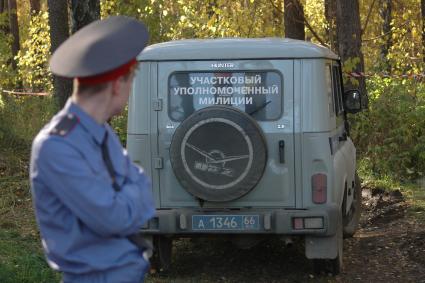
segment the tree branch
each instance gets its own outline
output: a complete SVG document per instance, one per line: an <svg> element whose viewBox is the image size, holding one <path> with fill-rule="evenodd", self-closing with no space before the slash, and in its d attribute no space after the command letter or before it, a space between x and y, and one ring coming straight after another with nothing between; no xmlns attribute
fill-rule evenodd
<svg viewBox="0 0 425 283"><path fill-rule="evenodd" d="M248 33L247 37L249 38L251 34L253 27L254 26L257 12L258 1L256 1L254 5L254 14L252 16L253 20L254 19L251 23Z"/></svg>
<svg viewBox="0 0 425 283"><path fill-rule="evenodd" d="M388 32L383 34L382 35L367 39L362 40L362 44L364 42L366 42L374 40L385 37L386 36L390 34L395 32L395 30L404 26L410 23L411 20L409 19L407 20L403 23L398 26L399 27L391 28L393 29Z"/></svg>
<svg viewBox="0 0 425 283"><path fill-rule="evenodd" d="M373 0L371 7L369 10L364 26L360 33L361 33L362 36L366 30L370 17L374 7L374 5L376 1L377 0ZM378 5L383 1L381 0L380 0Z"/></svg>
<svg viewBox="0 0 425 283"><path fill-rule="evenodd" d="M279 7L278 7L274 4L273 0L269 0L269 1L275 9L277 11L281 14L283 15L284 14L283 11L281 11Z"/></svg>
<svg viewBox="0 0 425 283"><path fill-rule="evenodd" d="M301 13L300 8L298 5L295 5L295 6L299 13L303 15L303 19L304 23L316 39L324 46L329 47L321 38L313 29L309 22L307 20L304 14L305 13Z"/></svg>
<svg viewBox="0 0 425 283"><path fill-rule="evenodd" d="M307 27L316 39L324 46L329 48L329 47L321 38L313 29L312 27L304 16L304 18L303 16L304 22Z"/></svg>
<svg viewBox="0 0 425 283"><path fill-rule="evenodd" d="M305 16L303 16L303 22L307 27L316 39L324 46L329 47L320 37L314 30L310 24L307 20ZM278 8L280 7L278 7L274 4L273 0L269 0L269 1L272 5L276 11L283 15L285 13ZM295 5L298 10L299 14L300 13L299 8L297 5Z"/></svg>

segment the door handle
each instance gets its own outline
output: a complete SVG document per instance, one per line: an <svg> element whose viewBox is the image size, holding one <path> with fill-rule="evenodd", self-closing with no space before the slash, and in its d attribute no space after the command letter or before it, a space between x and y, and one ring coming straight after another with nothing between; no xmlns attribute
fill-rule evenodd
<svg viewBox="0 0 425 283"><path fill-rule="evenodd" d="M284 140L280 140L279 143L279 159L280 163L285 163L285 144Z"/></svg>

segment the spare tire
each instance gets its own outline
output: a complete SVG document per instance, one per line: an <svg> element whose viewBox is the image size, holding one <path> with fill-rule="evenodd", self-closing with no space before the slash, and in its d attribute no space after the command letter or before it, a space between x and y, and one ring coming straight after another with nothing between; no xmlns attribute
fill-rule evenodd
<svg viewBox="0 0 425 283"><path fill-rule="evenodd" d="M176 130L173 136L170 148L170 160L175 175L183 187L190 193L200 199L208 201L229 201L239 198L249 192L259 181L263 175L267 159L267 149L265 139L260 127L254 119L238 109L226 106L213 106L199 110L187 118Z"/></svg>

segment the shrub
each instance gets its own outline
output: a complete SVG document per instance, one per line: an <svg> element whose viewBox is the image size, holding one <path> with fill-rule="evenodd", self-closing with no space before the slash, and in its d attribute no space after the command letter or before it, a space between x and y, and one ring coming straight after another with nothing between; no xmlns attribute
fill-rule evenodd
<svg viewBox="0 0 425 283"><path fill-rule="evenodd" d="M127 121L128 107L126 107L124 111L119 115L112 118L111 123L111 127L114 129L118 136L123 146L126 147L127 129Z"/></svg>
<svg viewBox="0 0 425 283"><path fill-rule="evenodd" d="M33 138L41 128L51 117L55 113L56 109L53 97L49 96L43 97L30 96L20 97L3 94L0 97L0 145L3 146L18 148L29 149Z"/></svg>
<svg viewBox="0 0 425 283"><path fill-rule="evenodd" d="M425 170L425 84L411 79L397 79L374 77L368 80L369 100L369 110L350 117L352 128L352 137L357 146L358 155L365 170L369 170L376 177L381 178L387 176L397 180L413 180L424 176Z"/></svg>
<svg viewBox="0 0 425 283"><path fill-rule="evenodd" d="M43 91L52 92L52 81L50 72L48 70L48 59L50 56L50 37L49 33L50 31L48 21L48 12L41 11L36 15L32 15L29 28L29 35L26 40L22 44L22 48L18 54L18 60L19 74L25 87L34 91Z"/></svg>
<svg viewBox="0 0 425 283"><path fill-rule="evenodd" d="M12 61L11 45L12 41L12 35L2 32L0 32L0 92L2 87L5 88L13 88L17 83L17 79L16 72L13 70L11 65ZM0 13L0 31L7 28L8 28L8 22L7 13Z"/></svg>

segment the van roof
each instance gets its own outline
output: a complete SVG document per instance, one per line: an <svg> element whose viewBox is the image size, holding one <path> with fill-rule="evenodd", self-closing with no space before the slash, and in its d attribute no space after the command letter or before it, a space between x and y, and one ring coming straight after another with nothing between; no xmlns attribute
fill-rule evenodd
<svg viewBox="0 0 425 283"><path fill-rule="evenodd" d="M188 60L218 60L223 59L227 60L232 59L273 59L296 58L321 58L338 59L337 55L325 47L305 41L291 39L275 38L245 39L247 38L226 38L222 39L196 39L171 41L152 45L144 49L138 58L141 61L165 61Z"/></svg>

